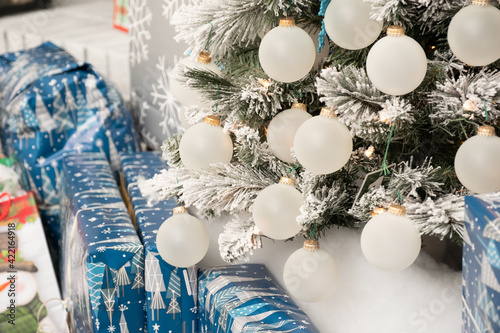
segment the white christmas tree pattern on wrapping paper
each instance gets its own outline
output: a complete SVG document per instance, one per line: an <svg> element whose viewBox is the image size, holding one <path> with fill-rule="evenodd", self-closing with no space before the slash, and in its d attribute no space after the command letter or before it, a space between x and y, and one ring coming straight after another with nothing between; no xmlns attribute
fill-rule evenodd
<svg viewBox="0 0 500 333"><path fill-rule="evenodd" d="M129 7L129 32L130 54L130 61L132 66L139 64L143 61L148 59L148 46L147 41L151 40L151 35L148 29L151 25L152 17L151 9L147 5L147 0L130 0Z"/></svg>
<svg viewBox="0 0 500 333"><path fill-rule="evenodd" d="M122 304L118 308L120 312L121 310L121 315L119 324L120 328L120 333L129 333L128 326L124 315L124 311L128 310L128 307Z"/></svg>
<svg viewBox="0 0 500 333"><path fill-rule="evenodd" d="M56 124L47 109L45 105L41 96L37 90L36 92L36 103L35 112L38 122L40 131L48 133L51 146L53 146L53 143L51 131L56 129Z"/></svg>
<svg viewBox="0 0 500 333"><path fill-rule="evenodd" d="M158 109L162 114L163 120L159 125L162 129L162 134L170 136L177 132L177 128L182 127L179 116L180 107L170 90L169 85L169 78L168 74L171 69L166 67L166 61L165 56L160 56L156 65L159 74L156 83L152 84L152 90L151 95L153 98L153 104L157 105Z"/></svg>
<svg viewBox="0 0 500 333"><path fill-rule="evenodd" d="M98 264L91 263L87 263L87 279L89 287L89 296L91 303L91 308L93 312L95 318L97 318L102 298L101 293L102 289L105 266L103 263L96 263Z"/></svg>
<svg viewBox="0 0 500 333"><path fill-rule="evenodd" d="M179 9L189 5L193 5L197 3L199 1L195 0L163 0L164 4L163 2L162 9L163 7L162 15L165 19L169 21L169 24L172 20L172 17L175 12Z"/></svg>
<svg viewBox="0 0 500 333"><path fill-rule="evenodd" d="M103 94L97 85L98 83L97 79L95 75L89 74L85 81L85 86L87 103L87 107L94 109L101 110L105 109L107 105L107 101Z"/></svg>
<svg viewBox="0 0 500 333"><path fill-rule="evenodd" d="M180 313L181 311L179 304L176 298L181 295L181 285L179 276L177 274L178 268L175 268L171 273L169 283L168 282L167 298L171 298L167 311L167 314L172 314L174 321L176 313Z"/></svg>
<svg viewBox="0 0 500 333"><path fill-rule="evenodd" d="M498 292L500 292L500 285L497 278L496 277L485 253L485 252L482 253L481 274L481 282L485 284L485 285Z"/></svg>
<svg viewBox="0 0 500 333"><path fill-rule="evenodd" d="M147 292L154 293L152 301L150 307L153 320L154 322L155 314L155 309L157 313L156 317L158 320L159 313L159 309L163 309L166 307L161 296L161 292L165 292L166 290L165 283L164 285L163 275L161 271L159 261L153 252L148 252L145 262L145 289Z"/></svg>
<svg viewBox="0 0 500 333"><path fill-rule="evenodd" d="M66 134L68 130L75 128L75 126L71 119L69 112L64 103L61 94L54 86L53 91L54 100L53 98L53 115L57 128L57 133L64 133Z"/></svg>

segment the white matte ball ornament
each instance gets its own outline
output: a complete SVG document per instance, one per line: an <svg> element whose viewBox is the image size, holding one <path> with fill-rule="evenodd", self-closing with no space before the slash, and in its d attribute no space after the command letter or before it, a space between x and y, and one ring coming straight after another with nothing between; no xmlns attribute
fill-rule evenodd
<svg viewBox="0 0 500 333"><path fill-rule="evenodd" d="M485 66L490 64L500 58L500 10L490 4L490 0L473 0L472 4L461 9L453 18L450 23L448 30L448 42L451 50L458 59L471 66Z"/></svg>
<svg viewBox="0 0 500 333"><path fill-rule="evenodd" d="M413 222L406 216L404 207L399 205L391 205L387 212L375 216L367 223L362 232L361 237L361 248L364 256L369 263L375 267L382 270L391 272L403 270L412 264L418 256L421 246L421 238Z"/></svg>
<svg viewBox="0 0 500 333"><path fill-rule="evenodd" d="M176 100L181 104L185 106L189 106L210 107L211 105L209 101L205 100L198 90L189 87L174 79L172 74L169 77L169 88ZM182 59L179 63L188 68L211 71L217 74L221 74L217 65L212 62L210 55L206 52L201 52L196 61L195 61L188 57ZM178 65L176 65L171 73L175 73L179 71Z"/></svg>
<svg viewBox="0 0 500 333"><path fill-rule="evenodd" d="M158 252L165 261L171 265L177 267L189 267L194 265L201 261L208 251L209 243L209 235L207 230L203 223L195 217L188 214L187 209L183 206L174 208L174 215L169 218L162 224L158 230L156 240Z"/></svg>
<svg viewBox="0 0 500 333"><path fill-rule="evenodd" d="M353 50L363 49L373 43L378 37L382 30L382 23L374 20L370 19L371 5L363 0L332 0L326 10L324 18L325 29L330 39L336 44L344 49Z"/></svg>
<svg viewBox="0 0 500 333"><path fill-rule="evenodd" d="M292 107L277 114L270 123L267 130L267 141L271 150L276 157L285 162L290 163L294 162L291 152L296 131L304 122L312 117L307 111L307 105L300 103L293 103Z"/></svg>
<svg viewBox="0 0 500 333"><path fill-rule="evenodd" d="M318 242L314 240L306 240L302 248L291 254L284 266L284 284L292 296L301 301L310 303L323 301L331 297L338 285L338 268L336 262L332 256L324 250L319 248Z"/></svg>
<svg viewBox="0 0 500 333"><path fill-rule="evenodd" d="M206 116L205 121L194 125L188 128L182 137L180 142L179 149L180 155L182 162L188 169L197 170L208 168L211 164L218 163L230 163L233 153L233 146L232 141L228 133L224 132L223 128L219 126L220 122L219 118L215 116Z"/></svg>
<svg viewBox="0 0 500 333"><path fill-rule="evenodd" d="M460 182L469 190L476 193L487 193L500 191L500 138L496 136L494 127L487 125L479 127L477 135L468 139L461 145L456 154L454 163L456 174Z"/></svg>
<svg viewBox="0 0 500 333"><path fill-rule="evenodd" d="M319 116L313 117L302 124L297 131L294 140L293 148L298 161L306 169L316 175L324 175L332 173L342 168L348 161L351 155L353 146L351 135L348 128L338 120L333 110L328 108L323 108Z"/></svg>
<svg viewBox="0 0 500 333"><path fill-rule="evenodd" d="M368 77L376 88L387 94L396 96L408 94L417 88L422 82L426 74L427 68L427 59L424 51L420 44L410 37L404 35L404 28L400 26L392 26L387 29L387 36L376 42L370 50L367 57L366 68Z"/></svg>
<svg viewBox="0 0 500 333"><path fill-rule="evenodd" d="M297 223L297 218L300 213L300 208L304 202L302 195L295 187L295 182L292 178L282 177L279 183L267 187L258 194L254 202L252 213L254 221L259 230L266 236L278 240L282 240L290 238L296 235L303 228Z"/></svg>
<svg viewBox="0 0 500 333"><path fill-rule="evenodd" d="M263 38L259 47L259 60L263 69L268 76L276 81L288 83L298 81L307 75L313 67L316 57L316 51L314 43L309 34L302 29L296 26L293 18L281 18L278 26L269 31Z"/></svg>

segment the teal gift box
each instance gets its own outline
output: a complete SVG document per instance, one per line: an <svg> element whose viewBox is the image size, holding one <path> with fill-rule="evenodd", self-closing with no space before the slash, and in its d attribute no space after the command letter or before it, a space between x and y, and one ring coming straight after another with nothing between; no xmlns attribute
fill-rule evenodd
<svg viewBox="0 0 500 333"><path fill-rule="evenodd" d="M161 201L154 204L148 204L147 198L143 197L137 185L137 181L140 177L148 179L167 167L166 163L162 160L160 154L155 152L143 152L139 153L127 153L121 154L121 160L123 185L128 196L143 243L145 256L145 280L146 312L148 332L160 333L164 332L193 333L198 332L197 323L197 272L196 267L178 268L166 263L159 255L156 244L156 234L162 223L171 216L173 208L178 206L174 199Z"/></svg>
<svg viewBox="0 0 500 333"><path fill-rule="evenodd" d="M104 154L90 153L68 155L63 158L61 213L60 220L62 233L61 251L62 261L62 286L64 298L70 299L72 304L70 314L74 332L143 332L145 327L144 253L143 247L115 182L113 174Z"/></svg>
<svg viewBox="0 0 500 333"><path fill-rule="evenodd" d="M466 210L463 255L463 333L500 332L500 258L499 254L500 246L500 193L493 193L465 197L465 204Z"/></svg>

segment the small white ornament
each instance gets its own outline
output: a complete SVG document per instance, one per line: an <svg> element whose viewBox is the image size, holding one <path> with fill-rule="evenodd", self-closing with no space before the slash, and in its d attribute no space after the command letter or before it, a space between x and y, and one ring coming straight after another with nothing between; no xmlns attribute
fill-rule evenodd
<svg viewBox="0 0 500 333"><path fill-rule="evenodd" d="M179 267L189 267L194 265L201 261L208 251L209 243L209 235L207 230L203 223L195 217L188 214L187 209L183 206L174 208L173 215L164 222L158 230L156 240L158 252L163 259L172 266Z"/></svg>
<svg viewBox="0 0 500 333"><path fill-rule="evenodd" d="M420 44L410 37L404 35L404 28L400 26L392 26L387 29L387 36L376 42L370 50L367 59L366 66L367 74L374 86L381 91L387 94L396 96L408 94L417 88L422 82L425 77L427 69L427 59L424 51Z"/></svg>
<svg viewBox="0 0 500 333"><path fill-rule="evenodd" d="M370 4L361 0L332 0L326 10L324 18L325 29L330 39L336 44L344 49L353 50L358 50L366 47L373 43L378 37L382 30L382 23L374 20L370 19L371 8Z"/></svg>
<svg viewBox="0 0 500 333"><path fill-rule="evenodd" d="M336 262L332 256L324 250L319 248L318 242L314 240L306 240L302 248L291 254L284 266L284 284L292 296L301 301L310 303L323 301L331 297L338 285L338 268Z"/></svg>
<svg viewBox="0 0 500 333"><path fill-rule="evenodd" d="M219 118L215 116L206 116L205 121L194 125L188 128L181 139L179 147L180 156L183 164L189 169L196 170L204 169L215 163L230 163L233 153L233 146L232 141L228 133L224 132L223 128L219 126L220 122Z"/></svg>
<svg viewBox="0 0 500 333"><path fill-rule="evenodd" d="M494 127L486 125L479 127L477 135L468 139L461 145L456 154L454 163L456 175L461 183L469 190L476 193L487 193L500 191L500 138L496 136Z"/></svg>
<svg viewBox="0 0 500 333"><path fill-rule="evenodd" d="M209 108L211 105L210 101L204 99L198 90L189 87L174 79L173 75L171 74L169 78L169 88L176 100L181 104L185 106L196 106ZM207 52L201 52L196 61L195 61L188 57L184 58L176 65L172 71L172 73L176 73L179 71L179 63L188 68L211 71L219 75L221 73L217 65L214 64L210 56Z"/></svg>
<svg viewBox="0 0 500 333"><path fill-rule="evenodd" d="M281 18L278 26L268 32L263 38L259 47L259 60L263 69L268 76L276 81L288 83L298 81L307 75L314 65L316 56L316 50L313 41L307 32L296 26L293 18Z"/></svg>
<svg viewBox="0 0 500 333"><path fill-rule="evenodd" d="M265 236L278 240L282 240L290 238L296 235L302 228L297 222L297 218L300 213L300 208L304 202L302 195L295 187L295 182L292 178L282 177L279 184L275 184L267 187L259 193L254 202L252 210L253 219L257 227Z"/></svg>
<svg viewBox="0 0 500 333"><path fill-rule="evenodd" d="M338 120L333 110L328 108L323 108L319 116L313 117L302 124L297 131L294 140L293 148L298 161L306 169L316 175L323 175L332 173L342 168L348 161L351 155L353 145L351 135L348 128Z"/></svg>
<svg viewBox="0 0 500 333"><path fill-rule="evenodd" d="M414 224L405 214L405 207L398 205L390 205L388 211L375 216L367 223L362 232L361 237L361 248L364 256L371 265L385 271L399 271L404 269L411 265L418 256L421 246L421 238Z"/></svg>
<svg viewBox="0 0 500 333"><path fill-rule="evenodd" d="M471 66L485 66L490 64L500 58L500 9L490 5L490 0L473 0L472 4L461 9L453 18L450 23L448 30L448 42L451 50L458 59Z"/></svg>
<svg viewBox="0 0 500 333"><path fill-rule="evenodd" d="M300 103L293 103L292 107L277 114L270 123L267 130L267 141L274 155L279 158L279 159L288 163L293 163L293 158L291 154L291 149L293 145L294 138L297 130L304 122L312 117L307 111L307 105Z"/></svg>

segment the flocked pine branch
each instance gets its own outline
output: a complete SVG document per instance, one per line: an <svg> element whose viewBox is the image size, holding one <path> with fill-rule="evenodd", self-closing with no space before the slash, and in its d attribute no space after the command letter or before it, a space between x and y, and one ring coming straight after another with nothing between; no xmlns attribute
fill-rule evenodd
<svg viewBox="0 0 500 333"><path fill-rule="evenodd" d="M302 225L304 229L314 229L315 225L323 226L329 222L328 217L336 215L344 215L346 212L345 207L350 198L349 194L345 189L345 185L342 181L326 182L327 176L316 176L307 171L301 172L301 181L298 187L304 197L305 203L300 209L300 214L297 218L297 222Z"/></svg>
<svg viewBox="0 0 500 333"><path fill-rule="evenodd" d="M353 136L375 143L380 143L386 140L388 127L384 122L388 122L397 125L401 130L404 125L408 126L414 122L413 107L407 100L397 97L385 95L373 86L364 69L351 66L347 66L340 70L336 67L332 67L322 70L316 81L316 85L320 100L330 107L336 109L339 119L349 127Z"/></svg>
<svg viewBox="0 0 500 333"><path fill-rule="evenodd" d="M238 216L235 217L225 224L223 232L219 236L218 241L220 254L223 260L231 263L237 261L248 261L249 257L253 252L253 250L262 247L260 238L261 236L256 233L255 224L251 219L242 219Z"/></svg>
<svg viewBox="0 0 500 333"><path fill-rule="evenodd" d="M437 199L428 198L422 202L419 201L405 204L407 216L413 221L422 234L434 235L443 238L448 237L455 241L460 242L464 234L464 197L453 194L447 194Z"/></svg>
<svg viewBox="0 0 500 333"><path fill-rule="evenodd" d="M249 210L257 194L266 187L279 182L279 176L265 169L259 169L237 163L229 164L214 164L210 168L200 171L190 170L183 167L164 170L151 179L140 182L139 186L143 194L151 198L162 200L177 196L187 206L193 206L203 212L209 212L217 216L224 212L233 214Z"/></svg>
<svg viewBox="0 0 500 333"><path fill-rule="evenodd" d="M466 138L467 134L462 136L464 125L468 130L469 134L485 121L487 113L489 121L496 122L500 117L500 71L493 71L483 70L475 75L463 73L456 78L450 75L444 82L438 83L436 89L429 94L429 101L433 106L434 112L429 116L433 121L445 128L450 133L458 135L462 138Z"/></svg>
<svg viewBox="0 0 500 333"><path fill-rule="evenodd" d="M254 127L261 127L280 111L285 106L297 101L301 97L308 100L303 102L314 101L314 88L312 76L311 74L300 82L300 87L290 84L285 84L251 76L232 81L210 72L201 70L181 68L181 72L177 73L177 77L181 83L198 90L208 99L212 101L212 105L217 104L217 115L224 121L228 120L232 123L236 123L241 121L245 121Z"/></svg>
<svg viewBox="0 0 500 333"><path fill-rule="evenodd" d="M173 22L176 26L177 35L174 39L187 43L194 55L206 49L209 33L210 36L209 50L218 57L224 58L233 51L243 48L249 48L253 46L257 46L261 36L274 27L277 22L277 17L284 16L288 12L292 15L300 14L302 8L307 7L312 0L259 0L244 2L237 0L203 0L199 5L186 6L174 14Z"/></svg>

